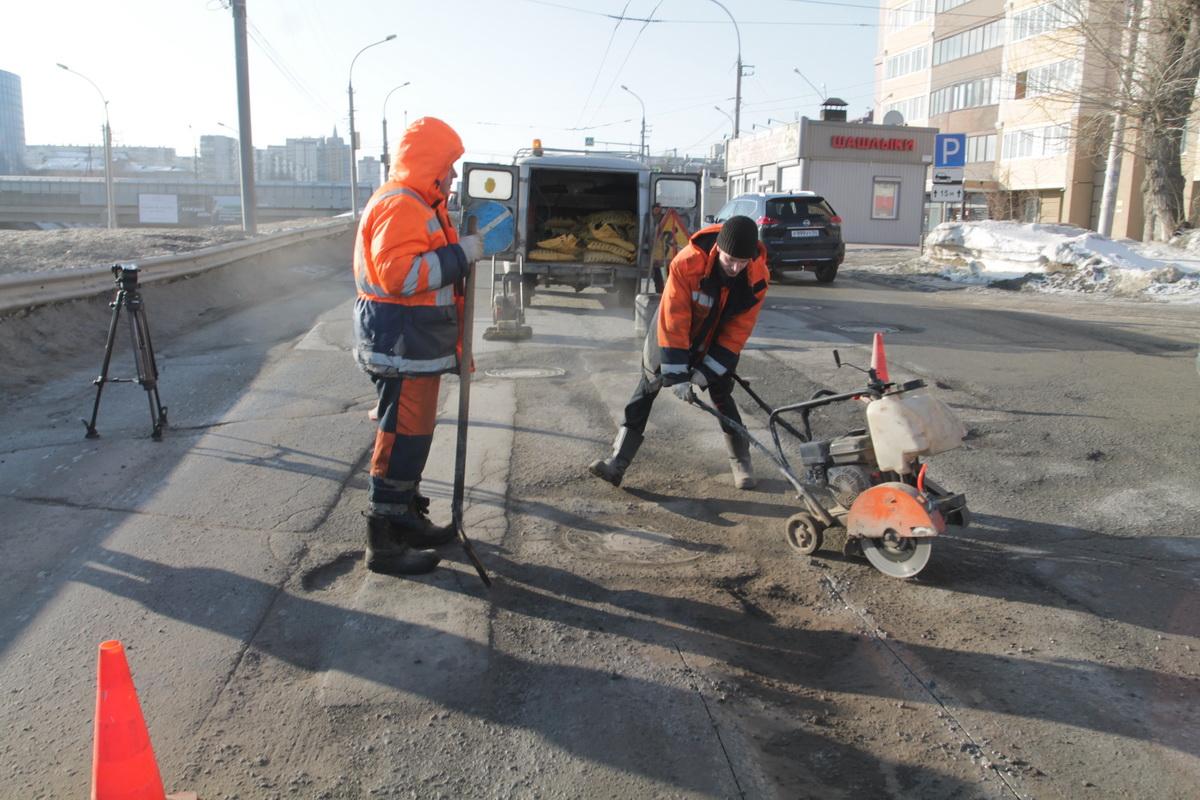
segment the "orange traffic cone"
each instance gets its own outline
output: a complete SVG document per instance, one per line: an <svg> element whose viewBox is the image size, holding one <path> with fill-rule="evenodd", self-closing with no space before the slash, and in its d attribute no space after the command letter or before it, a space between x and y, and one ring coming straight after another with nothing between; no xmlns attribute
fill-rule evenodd
<svg viewBox="0 0 1200 800"><path fill-rule="evenodd" d="M890 381L882 333L876 332L873 337L873 344L870 367L875 370L877 378L881 381L885 383Z"/></svg>
<svg viewBox="0 0 1200 800"><path fill-rule="evenodd" d="M99 644L97 695L95 717L92 785L92 800L165 800L165 793L121 641L111 640Z"/></svg>

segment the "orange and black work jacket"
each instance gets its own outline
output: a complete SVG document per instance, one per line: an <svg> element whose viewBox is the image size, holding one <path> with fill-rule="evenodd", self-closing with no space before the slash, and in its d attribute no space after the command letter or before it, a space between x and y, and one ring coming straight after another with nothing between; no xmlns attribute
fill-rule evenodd
<svg viewBox="0 0 1200 800"><path fill-rule="evenodd" d="M470 268L445 206L447 188L439 183L464 151L460 138L445 122L426 116L408 128L396 150L388 181L373 194L363 211L355 244L353 269L357 290L355 309L355 357L362 368L372 374L388 377L409 374L429 375L455 371L458 361L462 296L456 286Z"/></svg>
<svg viewBox="0 0 1200 800"><path fill-rule="evenodd" d="M712 225L697 232L671 262L658 314L657 339L661 356L662 385L668 386L689 380L692 368L700 370L710 384L733 373L743 348L753 330L768 288L768 272L765 247L759 242L758 254L736 278L726 276L718 261L719 252L715 245L721 226Z"/></svg>

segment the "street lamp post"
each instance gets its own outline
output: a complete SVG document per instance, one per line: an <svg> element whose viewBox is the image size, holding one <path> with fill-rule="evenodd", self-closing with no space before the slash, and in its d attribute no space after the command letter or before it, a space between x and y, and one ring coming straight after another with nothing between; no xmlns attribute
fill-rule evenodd
<svg viewBox="0 0 1200 800"><path fill-rule="evenodd" d="M641 122L639 156L646 156L645 150L646 146L645 142L646 128L645 105L642 98L625 85L621 85L621 89L633 95L638 101L642 108Z"/></svg>
<svg viewBox="0 0 1200 800"><path fill-rule="evenodd" d="M819 96L822 104L828 99L828 95L824 82L820 88L819 88L802 73L799 69L794 67L793 71L803 79Z"/></svg>
<svg viewBox="0 0 1200 800"><path fill-rule="evenodd" d="M714 106L715 111L716 110L729 119L731 125L734 125L734 136L736 139L736 132L737 130L735 121L733 117L719 106Z"/></svg>
<svg viewBox="0 0 1200 800"><path fill-rule="evenodd" d="M397 90L405 87L409 85L411 81L407 81L394 87L387 94L383 105L382 124L383 141L381 162L383 169L383 181L386 182L390 169L386 111L387 103L393 93Z"/></svg>
<svg viewBox="0 0 1200 800"><path fill-rule="evenodd" d="M111 130L108 111L108 102L100 89L91 79L61 63L57 63L58 67L82 78L94 87L102 99L104 111L103 139L105 166L106 216L108 229L114 229L118 227L116 214L113 172Z"/></svg>
<svg viewBox="0 0 1200 800"><path fill-rule="evenodd" d="M368 45L359 50L352 60L349 72L348 81L349 111L350 159L351 165L350 176L351 212L354 219L358 218L357 188L356 135L354 124L354 107L352 77L354 65L358 57L368 49L396 38L396 34L390 34L383 39Z"/></svg>
<svg viewBox="0 0 1200 800"><path fill-rule="evenodd" d="M734 138L737 138L740 132L741 83L743 75L743 69L740 34L740 30L734 17L725 6L718 0L711 0L723 10L729 17L734 26L737 39L737 54L735 100L735 108L733 121L734 127Z"/></svg>

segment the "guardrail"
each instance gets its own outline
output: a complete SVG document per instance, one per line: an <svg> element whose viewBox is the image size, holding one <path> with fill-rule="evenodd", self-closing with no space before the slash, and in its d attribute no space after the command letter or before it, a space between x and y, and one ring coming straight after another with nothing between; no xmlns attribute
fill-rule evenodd
<svg viewBox="0 0 1200 800"><path fill-rule="evenodd" d="M129 260L139 266L139 282L143 284L172 279L203 272L283 247L351 232L357 222L348 217L297 229L259 236L249 240L226 243L189 252ZM0 314L20 309L91 296L112 290L114 283L110 265L0 276Z"/></svg>

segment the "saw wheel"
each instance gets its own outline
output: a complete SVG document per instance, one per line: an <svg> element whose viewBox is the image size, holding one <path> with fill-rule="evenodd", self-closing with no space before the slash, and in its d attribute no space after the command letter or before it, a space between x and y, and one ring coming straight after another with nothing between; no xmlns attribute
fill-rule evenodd
<svg viewBox="0 0 1200 800"><path fill-rule="evenodd" d="M915 577L928 563L932 551L931 539L926 537L918 538L896 536L894 531L888 530L882 538L863 537L858 540L866 559L878 570L891 577L906 579Z"/></svg>
<svg viewBox="0 0 1200 800"><path fill-rule="evenodd" d="M786 536L788 543L794 550L802 555L808 556L820 549L823 539L823 525L806 512L801 512L790 516L786 522Z"/></svg>

